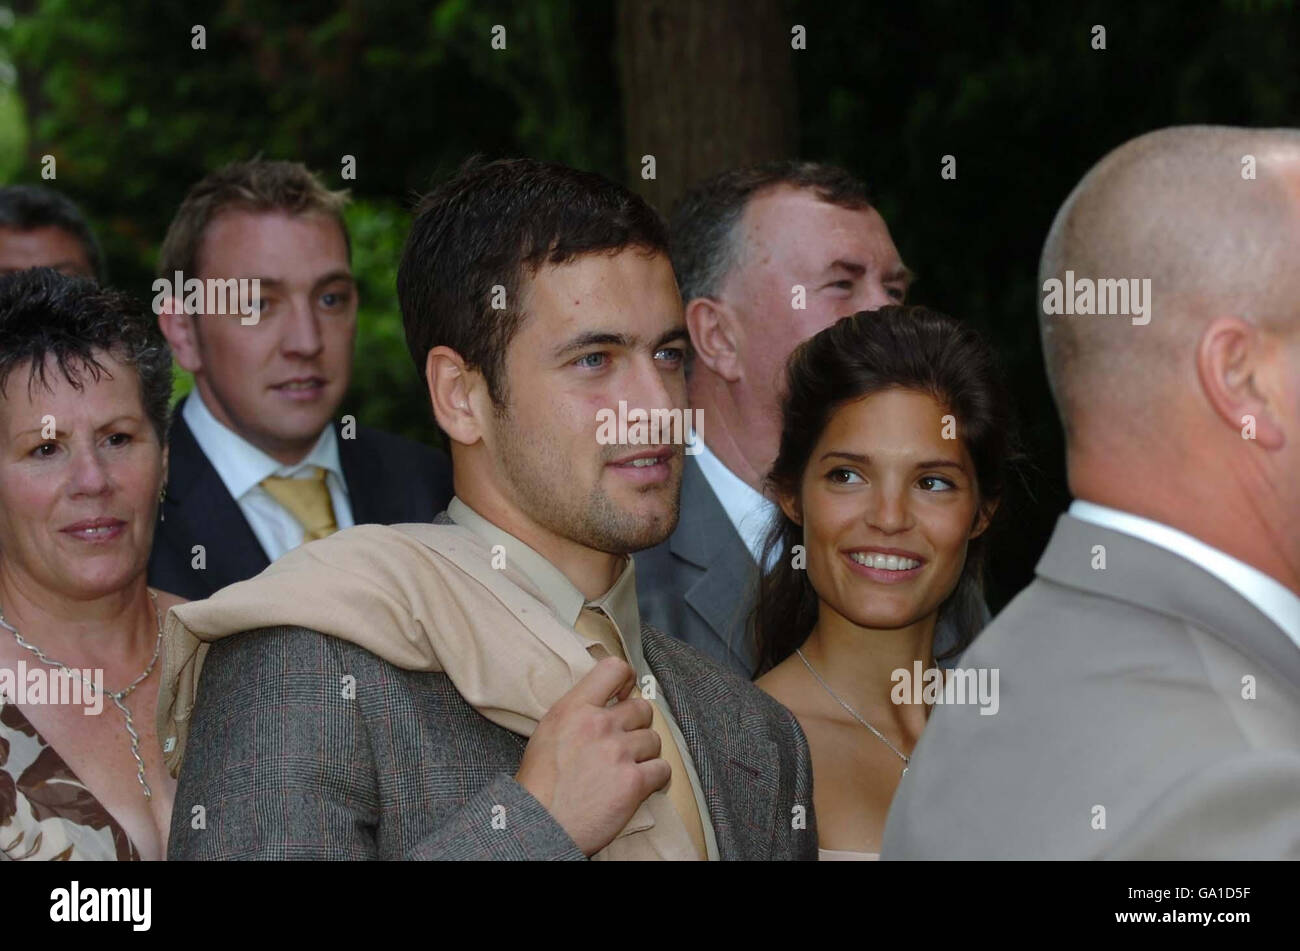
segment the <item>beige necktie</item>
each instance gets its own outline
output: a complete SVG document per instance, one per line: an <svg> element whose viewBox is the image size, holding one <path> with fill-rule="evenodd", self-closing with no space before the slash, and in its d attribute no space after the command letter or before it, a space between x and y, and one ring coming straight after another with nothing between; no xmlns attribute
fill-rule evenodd
<svg viewBox="0 0 1300 951"><path fill-rule="evenodd" d="M679 749L657 702L651 701L653 710L652 729L659 735L661 742L661 757L670 764L672 778L664 791L683 823L701 860L707 860L707 849L698 805ZM626 656L614 624L603 612L595 608L583 608L574 627L579 635L599 643L588 649L598 660L602 655L601 650L626 661Z"/></svg>
<svg viewBox="0 0 1300 951"><path fill-rule="evenodd" d="M325 481L326 471L319 467L313 467L313 475L305 478L287 478L272 476L261 481L260 485L304 527L304 542L327 537L338 530L331 498Z"/></svg>

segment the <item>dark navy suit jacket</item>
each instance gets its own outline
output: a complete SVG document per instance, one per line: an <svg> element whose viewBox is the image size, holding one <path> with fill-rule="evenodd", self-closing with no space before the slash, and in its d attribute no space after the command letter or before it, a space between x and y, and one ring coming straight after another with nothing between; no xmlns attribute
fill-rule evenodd
<svg viewBox="0 0 1300 951"><path fill-rule="evenodd" d="M205 598L227 585L252 577L268 566L269 560L241 511L186 424L178 404L171 423L169 477L149 563L148 580L152 586L189 599ZM453 493L450 461L443 451L385 432L358 426L353 439L338 438L340 460L355 524L395 524L407 522L430 522L446 507ZM195 544L204 546L206 565L202 569L192 568Z"/></svg>

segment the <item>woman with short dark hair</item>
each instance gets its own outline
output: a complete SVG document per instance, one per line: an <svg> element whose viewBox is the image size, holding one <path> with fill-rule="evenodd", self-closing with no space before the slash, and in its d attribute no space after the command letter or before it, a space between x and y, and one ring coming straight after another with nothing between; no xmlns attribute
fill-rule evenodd
<svg viewBox="0 0 1300 951"><path fill-rule="evenodd" d="M790 358L779 454L767 481L780 506L768 540L756 615L761 687L793 711L807 736L813 760L815 808L822 859L877 858L888 807L930 710L896 686L936 666L934 633L940 614L953 618L959 639L941 654L948 658L963 651L983 623L982 563L985 538L1002 496L1011 442L1009 401L992 352L979 336L950 317L918 307L889 307L844 318L800 346Z"/></svg>
<svg viewBox="0 0 1300 951"><path fill-rule="evenodd" d="M171 381L171 357L153 316L125 296L44 268L12 274L0 281L0 694L0 792L0 859L163 859L176 783L165 770L155 728L162 618L178 598L147 588L146 570L167 462L166 437Z"/></svg>

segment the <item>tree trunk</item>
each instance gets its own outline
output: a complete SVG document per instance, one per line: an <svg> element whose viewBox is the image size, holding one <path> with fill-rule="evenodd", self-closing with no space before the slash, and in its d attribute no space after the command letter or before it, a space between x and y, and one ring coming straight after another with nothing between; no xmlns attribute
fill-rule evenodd
<svg viewBox="0 0 1300 951"><path fill-rule="evenodd" d="M622 86L627 181L665 215L691 184L723 169L776 158L792 158L797 139L791 55L792 22L775 0L617 0L617 38ZM643 177L647 156L654 156L654 179Z"/></svg>

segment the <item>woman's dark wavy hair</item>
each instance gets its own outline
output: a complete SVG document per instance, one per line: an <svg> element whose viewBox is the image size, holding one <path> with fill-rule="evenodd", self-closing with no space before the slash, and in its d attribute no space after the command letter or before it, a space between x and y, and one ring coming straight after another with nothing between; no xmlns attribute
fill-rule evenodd
<svg viewBox="0 0 1300 951"><path fill-rule="evenodd" d="M1014 450L1010 400L994 352L979 334L946 315L919 306L890 306L845 317L796 348L788 363L780 449L767 483L773 491L797 497L811 455L832 417L844 404L895 387L930 394L957 418L957 431L973 460L981 509L1002 499ZM803 529L779 509L764 544L764 564L774 565L760 580L755 619L760 674L781 662L806 640L816 623L819 601L805 569L793 567L792 547L803 542ZM955 620L958 641L938 656L945 659L964 650L984 624L983 564L990 530L969 543L965 565L956 588L940 607L941 616Z"/></svg>

